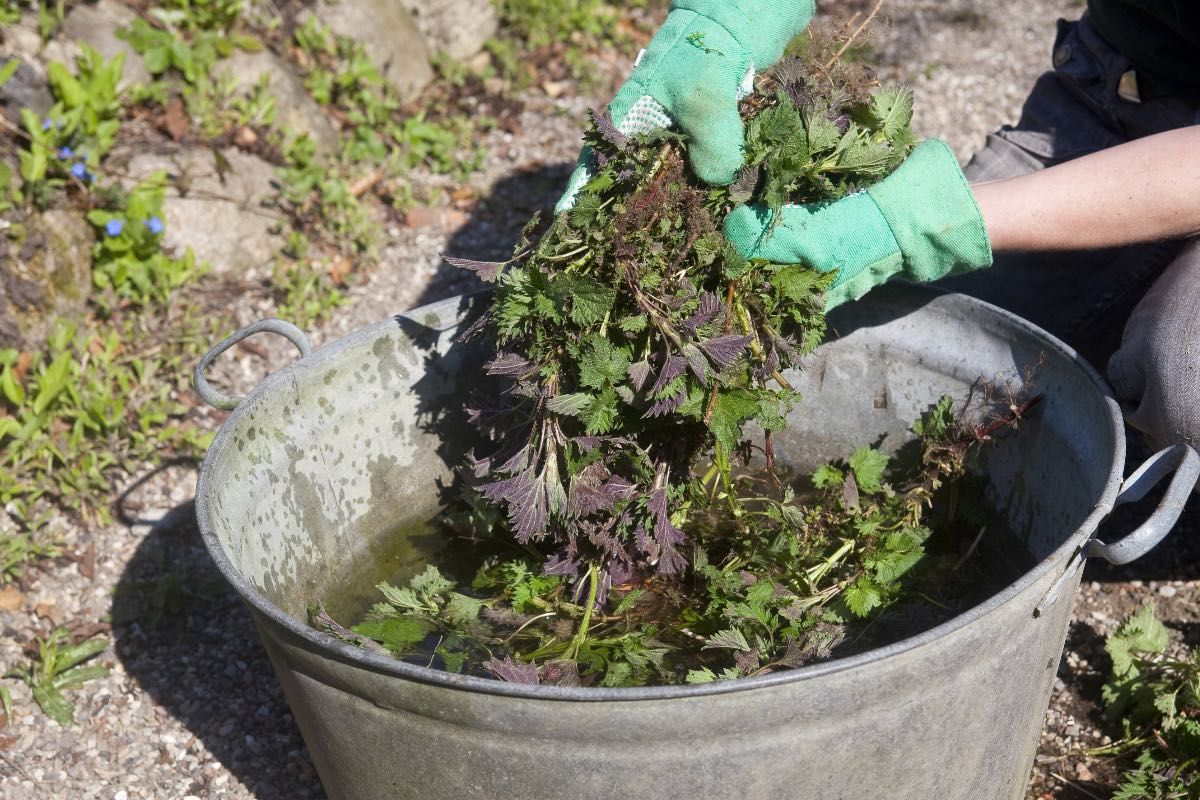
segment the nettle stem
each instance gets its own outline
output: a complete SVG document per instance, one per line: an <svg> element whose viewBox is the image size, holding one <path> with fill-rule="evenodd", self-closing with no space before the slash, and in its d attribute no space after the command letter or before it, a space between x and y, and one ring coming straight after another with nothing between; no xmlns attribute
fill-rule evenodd
<svg viewBox="0 0 1200 800"><path fill-rule="evenodd" d="M578 630L563 657L569 659L577 659L579 650L586 638L589 629L598 591L599 570L593 562L588 568L587 577L589 584L589 593L583 616Z"/></svg>

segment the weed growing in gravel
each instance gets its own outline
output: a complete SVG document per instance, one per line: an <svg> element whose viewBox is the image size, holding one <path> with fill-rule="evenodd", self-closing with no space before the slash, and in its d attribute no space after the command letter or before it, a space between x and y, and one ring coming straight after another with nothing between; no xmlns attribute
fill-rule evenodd
<svg viewBox="0 0 1200 800"><path fill-rule="evenodd" d="M1200 650L1168 656L1168 631L1156 617L1154 604L1150 604L1122 624L1109 638L1105 647L1112 660L1112 675L1103 690L1103 698L1109 718L1121 721L1125 738L1110 747L1092 751L1092 755L1115 755L1134 762L1124 776L1112 800L1192 800L1200 796Z"/></svg>
<svg viewBox="0 0 1200 800"><path fill-rule="evenodd" d="M147 71L154 76L161 76L173 69L179 73L188 84L194 85L209 75L218 59L228 56L237 48L251 53L260 51L264 48L259 38L241 31L238 24L242 3L229 3L225 0L210 3L183 0L152 8L147 12L156 24L139 17L132 22L130 28L119 31L117 35L126 40L134 50L142 55Z"/></svg>
<svg viewBox="0 0 1200 800"><path fill-rule="evenodd" d="M26 565L44 559L56 558L63 554L59 542L47 538L48 530L44 520L38 520L31 530L15 532L0 532L0 585L18 577Z"/></svg>
<svg viewBox="0 0 1200 800"><path fill-rule="evenodd" d="M114 470L132 471L136 464L156 461L165 451L194 456L202 452L211 437L178 422L188 410L177 398L186 388L186 373L211 331L185 319L174 324L147 316L130 316L98 328L63 319L41 352L21 352L11 347L0 351L0 501L19 523L36 517L39 500L51 501L85 515L95 515L106 524L110 519L108 504ZM154 341L151 347L131 347L129 342Z"/></svg>
<svg viewBox="0 0 1200 800"><path fill-rule="evenodd" d="M45 714L65 727L74 724L74 706L63 693L107 674L109 668L103 665L83 666L88 661L100 654L108 647L108 640L98 635L75 644L69 644L70 633L66 628L56 628L47 638L37 640L37 654L28 665L15 668L6 673L4 677L20 679L29 686L35 700Z"/></svg>

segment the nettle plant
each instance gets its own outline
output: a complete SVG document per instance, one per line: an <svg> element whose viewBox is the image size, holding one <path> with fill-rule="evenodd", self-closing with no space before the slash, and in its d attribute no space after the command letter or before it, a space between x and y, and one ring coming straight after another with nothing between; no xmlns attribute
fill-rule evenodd
<svg viewBox="0 0 1200 800"><path fill-rule="evenodd" d="M536 240L532 222L512 259L501 264L452 259L496 285L492 306L464 337L486 338L497 352L485 372L502 385L470 405L470 419L487 442L465 464L466 499L447 513L446 523L479 546L475 575L461 586L430 566L406 587L379 586L384 598L350 631L317 609L315 622L344 639L443 666L525 683L618 686L708 681L752 676L829 657L850 631L861 638L878 611L916 595L943 596L952 577L965 577L962 541L947 533L939 545L926 511L938 491L956 491L958 519L982 516L963 464L969 450L1020 415L1029 404L1022 398L983 399L972 424L960 424L946 398L915 423L920 455L891 467L887 454L866 445L800 483L776 462L772 437L801 399L785 377L825 336L824 293L834 276L809 267L745 260L721 235L721 221L737 204L833 201L888 176L917 142L909 128L911 97L904 89L874 89L842 69L815 80L799 59L788 58L766 76L744 102L746 165L731 187L708 188L687 172L683 138L667 130L629 138L598 114L585 136L597 165L571 211L560 214Z"/></svg>

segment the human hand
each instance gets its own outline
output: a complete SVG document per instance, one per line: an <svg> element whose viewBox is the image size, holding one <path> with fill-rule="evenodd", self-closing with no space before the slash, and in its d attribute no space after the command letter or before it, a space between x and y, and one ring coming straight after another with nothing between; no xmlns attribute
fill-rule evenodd
<svg viewBox="0 0 1200 800"><path fill-rule="evenodd" d="M984 220L970 188L951 149L941 140L925 140L892 174L870 188L831 203L783 206L777 225L772 211L764 206L742 205L727 216L724 233L742 256L786 264L803 263L824 272L840 270L827 294L827 309L857 298L896 275L921 283L991 265L991 248Z"/></svg>
<svg viewBox="0 0 1200 800"><path fill-rule="evenodd" d="M755 71L770 67L780 59L789 40L806 27L814 12L814 0L674 0L665 23L641 54L632 73L608 107L614 125L627 136L676 125L689 137L687 152L694 173L706 183L724 185L733 181L743 164L744 133L737 101L750 91ZM594 157L586 147L556 210L570 209L580 188L587 182Z"/></svg>

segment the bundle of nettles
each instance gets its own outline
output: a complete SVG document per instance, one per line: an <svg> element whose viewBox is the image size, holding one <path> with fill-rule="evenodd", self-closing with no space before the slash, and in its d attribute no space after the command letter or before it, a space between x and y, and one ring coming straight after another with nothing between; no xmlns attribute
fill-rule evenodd
<svg viewBox="0 0 1200 800"><path fill-rule="evenodd" d="M594 115L585 139L596 155L596 168L570 211L559 214L537 238L532 223L511 261L496 264L453 259L496 285L490 310L467 335L488 339L496 353L485 369L499 385L470 406L470 420L486 441L465 466L466 499L447 513L446 523L475 544L478 563L448 565L457 583L431 565L404 587L380 585L383 597L351 631L320 613L317 624L349 640L453 671L467 671L525 683L618 686L703 682L758 675L831 657L848 636L862 641L881 612L923 595L937 605L953 579L968 579L957 539L932 551L925 510L935 493L966 481L963 458L986 434L957 424L947 399L914 424L923 451L902 469L890 469L887 455L867 445L799 481L775 463L772 439L800 398L785 377L825 335L824 292L834 278L808 266L746 261L720 233L723 217L737 204L832 201L878 181L900 164L917 141L910 130L911 96L903 89L854 88L838 70L814 78L799 58L785 58L742 103L746 135L746 165L732 186L712 189L687 171L684 138L670 130L625 137L603 115Z"/></svg>

